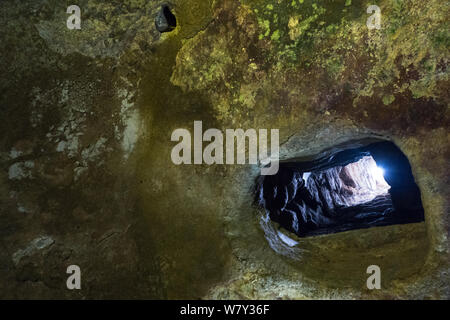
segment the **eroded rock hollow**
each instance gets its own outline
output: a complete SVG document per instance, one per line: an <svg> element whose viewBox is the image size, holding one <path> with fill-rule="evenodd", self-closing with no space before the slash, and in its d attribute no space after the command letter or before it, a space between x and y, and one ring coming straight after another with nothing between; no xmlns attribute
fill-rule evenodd
<svg viewBox="0 0 450 320"><path fill-rule="evenodd" d="M273 221L280 223L283 227L299 236L313 235L401 223L411 223L423 221L424 217L420 191L415 183L407 157L392 142L380 142L360 148L342 151L311 161L283 162L277 175L259 177L256 193L256 202L266 210Z"/></svg>

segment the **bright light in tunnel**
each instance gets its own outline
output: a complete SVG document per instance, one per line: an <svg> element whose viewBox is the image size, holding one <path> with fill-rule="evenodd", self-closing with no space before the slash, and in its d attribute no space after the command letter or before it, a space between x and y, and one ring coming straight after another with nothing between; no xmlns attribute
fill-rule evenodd
<svg viewBox="0 0 450 320"><path fill-rule="evenodd" d="M384 176L385 170L382 168L377 166L370 168L372 169L372 173L376 179L382 181L384 180Z"/></svg>
<svg viewBox="0 0 450 320"><path fill-rule="evenodd" d="M378 166L374 159L370 156L370 160L368 163L368 168L367 166L368 174L371 175L376 183L376 188L377 192L383 193L390 189L389 185L384 178L385 170L383 167Z"/></svg>

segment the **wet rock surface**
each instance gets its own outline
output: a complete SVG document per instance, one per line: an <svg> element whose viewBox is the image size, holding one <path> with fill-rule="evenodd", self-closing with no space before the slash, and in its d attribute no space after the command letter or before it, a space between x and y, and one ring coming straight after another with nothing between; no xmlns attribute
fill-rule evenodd
<svg viewBox="0 0 450 320"><path fill-rule="evenodd" d="M346 6L344 1L233 1L175 0L177 24L173 32L158 33L154 20L163 3L156 1L80 1L82 25L80 30L67 30L65 3L50 1L0 1L4 24L0 31L0 121L0 298L191 298L272 298L291 299L314 298L449 298L449 195L448 29L441 1L380 1L384 22L381 30L366 30L367 13L363 1ZM280 128L281 159L304 158L324 154L348 141L383 137L394 142L409 160L425 212L425 222L357 230L282 242L279 230L253 204L253 187L259 172L257 166L175 166L170 160L170 133L177 128L191 128L193 120L202 120L206 128ZM383 272L383 291L366 290L366 267L377 263ZM82 271L82 290L66 290L67 265L78 264Z"/></svg>

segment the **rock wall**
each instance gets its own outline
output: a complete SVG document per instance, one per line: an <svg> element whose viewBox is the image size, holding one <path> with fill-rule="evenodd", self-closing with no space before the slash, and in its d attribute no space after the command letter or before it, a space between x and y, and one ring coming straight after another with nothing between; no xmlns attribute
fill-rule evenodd
<svg viewBox="0 0 450 320"><path fill-rule="evenodd" d="M176 30L160 35L155 29L154 19L161 3L157 1L78 1L82 11L82 30L66 30L66 2L49 0L31 1L0 1L3 23L0 32L0 167L0 298L291 298L449 298L449 191L448 32L447 5L439 1L379 1L383 19L381 30L366 29L368 1L237 1L171 0L177 21ZM285 159L325 154L340 144L365 138L384 138L393 141L410 160L412 172L420 189L425 213L425 223L360 230L304 239L292 247L281 240L278 231L253 204L252 190L260 169L256 166L176 166L170 161L171 133L177 128L192 128L193 120L202 120L205 128L280 128L281 157ZM379 264L383 273L383 291L368 291L365 286L367 265ZM73 263L82 269L82 290L69 291L66 287L66 268Z"/></svg>

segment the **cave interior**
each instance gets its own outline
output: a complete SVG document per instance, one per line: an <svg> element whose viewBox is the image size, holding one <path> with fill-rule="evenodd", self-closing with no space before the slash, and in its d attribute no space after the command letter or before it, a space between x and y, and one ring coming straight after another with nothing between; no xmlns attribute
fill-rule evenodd
<svg viewBox="0 0 450 320"><path fill-rule="evenodd" d="M272 221L278 223L280 227L300 237L305 237L387 225L414 223L424 221L424 210L422 204L420 191L415 182L408 159L396 145L389 141L380 141L356 148L345 149L323 156L315 157L311 160L303 160L293 159L281 162L277 175L258 177L255 198L256 203L264 209Z"/></svg>

